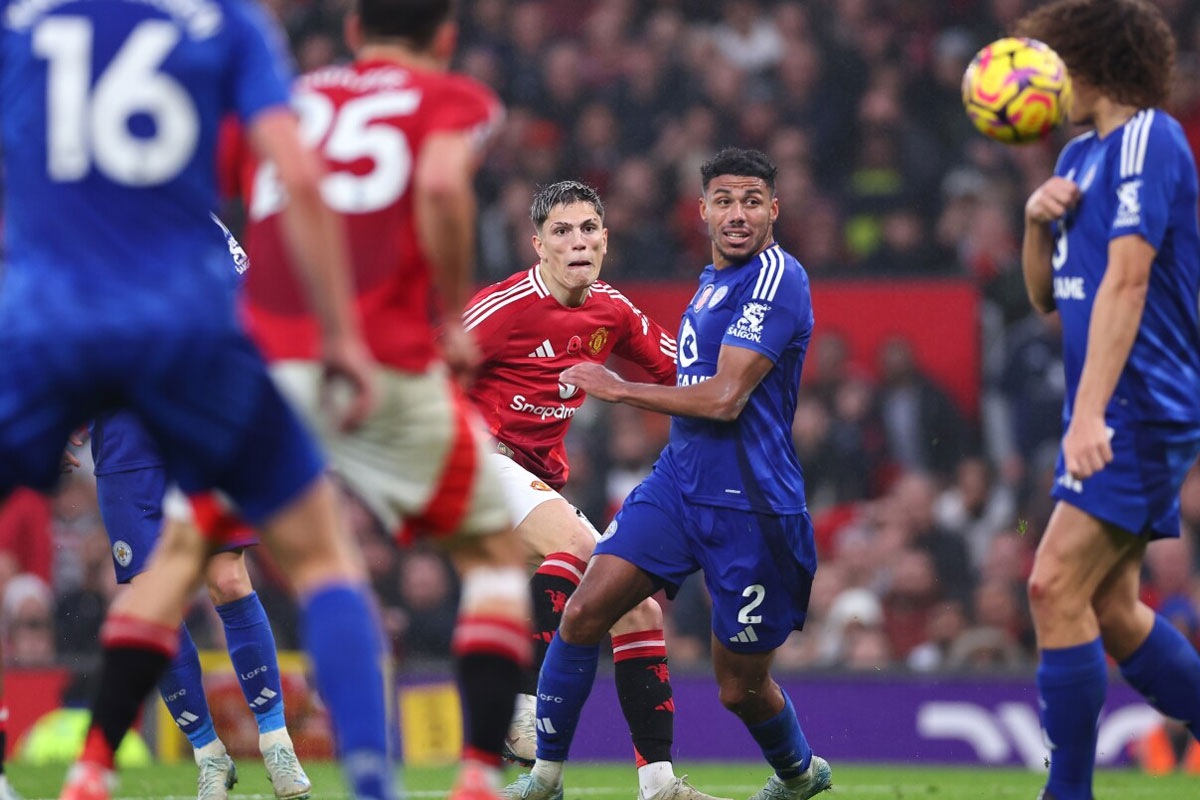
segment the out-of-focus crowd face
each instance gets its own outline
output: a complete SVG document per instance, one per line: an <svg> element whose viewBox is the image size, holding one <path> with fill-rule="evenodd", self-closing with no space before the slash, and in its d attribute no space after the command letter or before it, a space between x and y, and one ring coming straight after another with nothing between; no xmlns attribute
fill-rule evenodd
<svg viewBox="0 0 1200 800"><path fill-rule="evenodd" d="M891 340L872 353L855 353L820 312L793 429L820 551L808 623L779 653L779 667L990 669L1032 664L1034 651L1023 585L1048 514L1063 392L1057 320L1031 315L1019 271L1022 208L1028 193L1050 174L1068 129L1045 144L1015 149L987 141L967 121L958 98L961 73L977 49L1005 32L1033 0L807 0L462 0L457 69L496 89L509 111L480 174L478 283L496 281L536 261L527 209L536 186L568 178L586 180L602 192L609 234L605 280L693 279L712 256L709 233L697 210L700 165L725 144L761 148L778 165L776 237L816 279L947 276L970 282L981 294L981 407L961 409L925 372L906 341ZM31 664L83 658L114 588L110 555L88 479L72 479L45 509L25 508L21 517L48 537L54 560L46 570L18 546L0 547L0 630L9 660ZM445 655L457 584L443 561L429 550L399 553L357 504L346 509L366 554L394 652L406 658ZM573 471L565 494L601 529L652 464L667 437L667 420L654 414L588 402L576 417L567 443ZM1181 493L1184 538L1148 548L1145 596L1195 642L1200 631L1197 537L1200 532L1200 473L1192 471ZM289 33L298 68L309 71L346 56L341 23L353 0L267 0ZM1160 0L1181 48L1170 107L1195 147L1200 144L1200 7L1184 0ZM710 613L700 580L691 579L668 609L670 652L675 662L707 658ZM283 648L297 644L294 607L266 554L252 552L249 565ZM200 603L191 625L201 643L212 643L220 628Z"/></svg>

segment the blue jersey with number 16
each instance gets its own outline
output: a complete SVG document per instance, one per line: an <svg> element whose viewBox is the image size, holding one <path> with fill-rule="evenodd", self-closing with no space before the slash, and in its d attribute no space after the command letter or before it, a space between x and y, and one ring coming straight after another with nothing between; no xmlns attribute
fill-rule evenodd
<svg viewBox="0 0 1200 800"><path fill-rule="evenodd" d="M247 121L265 109L287 104L290 75L276 29L250 0L0 0L0 94L8 260L0 288L0 332L16 336L47 331L174 331L236 325L228 278L228 251L213 234L209 215L217 201L215 157L220 120L230 111Z"/></svg>

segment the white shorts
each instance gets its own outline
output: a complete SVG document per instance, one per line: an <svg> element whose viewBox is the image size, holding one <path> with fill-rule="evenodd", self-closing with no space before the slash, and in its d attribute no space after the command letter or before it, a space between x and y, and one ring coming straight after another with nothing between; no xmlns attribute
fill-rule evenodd
<svg viewBox="0 0 1200 800"><path fill-rule="evenodd" d="M423 373L407 373L385 367L379 371L379 405L363 425L348 434L335 430L321 406L323 368L318 362L291 360L273 363L270 370L277 386L324 445L333 470L391 533L416 531L438 535L481 535L500 531L509 527L509 514L495 469L487 439L468 400L449 377L444 365L438 364Z"/></svg>
<svg viewBox="0 0 1200 800"><path fill-rule="evenodd" d="M541 504L554 499L565 500L562 495L540 479L508 457L500 453L494 452L488 456L499 476L501 486L510 511L512 528L517 528L534 509ZM572 510L598 542L600 534L582 512L572 506Z"/></svg>

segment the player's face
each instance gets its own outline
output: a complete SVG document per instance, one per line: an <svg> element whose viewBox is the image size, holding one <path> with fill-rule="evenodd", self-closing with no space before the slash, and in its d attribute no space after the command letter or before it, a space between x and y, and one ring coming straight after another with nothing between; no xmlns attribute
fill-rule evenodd
<svg viewBox="0 0 1200 800"><path fill-rule="evenodd" d="M764 180L756 177L721 175L712 179L700 201L700 212L707 225L713 248L714 265L718 268L745 262L763 250L773 239L773 225L778 215L778 201Z"/></svg>
<svg viewBox="0 0 1200 800"><path fill-rule="evenodd" d="M608 232L595 208L588 202L578 202L552 208L539 233L532 238L541 263L543 279L570 292L579 292L589 287L598 278L607 248Z"/></svg>

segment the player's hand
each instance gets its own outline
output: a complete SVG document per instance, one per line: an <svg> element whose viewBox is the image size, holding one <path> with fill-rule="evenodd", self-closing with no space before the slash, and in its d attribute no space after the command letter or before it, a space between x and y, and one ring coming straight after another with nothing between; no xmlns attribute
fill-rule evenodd
<svg viewBox="0 0 1200 800"><path fill-rule="evenodd" d="M1073 416L1063 441L1063 452L1066 471L1076 480L1085 480L1103 469L1114 459L1111 445L1112 429L1108 427L1102 415L1077 415Z"/></svg>
<svg viewBox="0 0 1200 800"><path fill-rule="evenodd" d="M600 364L589 362L584 362L569 367L560 374L559 379L561 383L574 385L588 394L598 399L610 402L620 402L620 388L625 382L619 375Z"/></svg>
<svg viewBox="0 0 1200 800"><path fill-rule="evenodd" d="M338 429L344 432L353 430L363 423L375 408L378 400L376 377L376 365L365 344L359 336L345 336L326 341L323 348L324 380L322 404L327 411L335 416L334 422ZM335 399L334 392L341 387L349 390L348 396L344 396L339 392Z"/></svg>
<svg viewBox="0 0 1200 800"><path fill-rule="evenodd" d="M60 463L60 472L64 474L69 473L81 467L81 463L77 456L68 448L64 450ZM86 439L86 430L71 434L68 440L70 445L74 447L82 447Z"/></svg>
<svg viewBox="0 0 1200 800"><path fill-rule="evenodd" d="M464 386L469 385L482 359L482 354L472 334L463 327L458 317L445 321L440 330L443 357L453 375Z"/></svg>
<svg viewBox="0 0 1200 800"><path fill-rule="evenodd" d="M1027 220L1039 223L1049 223L1062 217L1067 210L1075 207L1082 195L1076 182L1060 176L1053 176L1035 190L1026 203L1025 212Z"/></svg>

